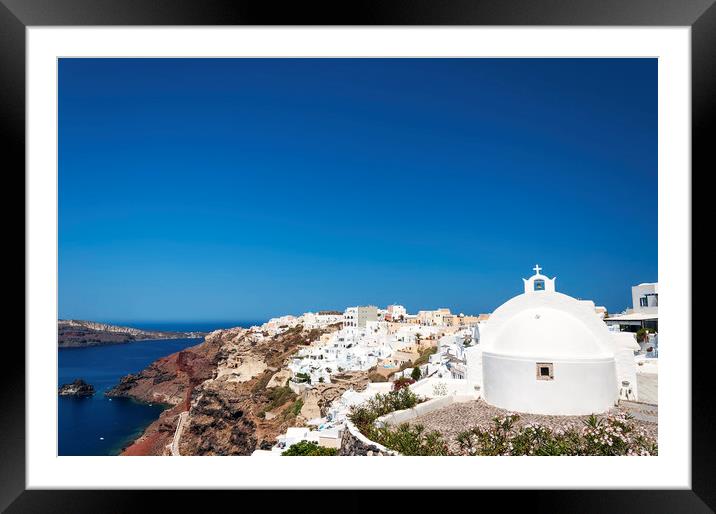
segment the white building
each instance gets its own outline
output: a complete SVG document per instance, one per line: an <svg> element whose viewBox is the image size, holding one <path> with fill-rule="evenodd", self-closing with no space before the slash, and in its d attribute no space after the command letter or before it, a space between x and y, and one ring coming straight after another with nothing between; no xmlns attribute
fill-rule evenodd
<svg viewBox="0 0 716 514"><path fill-rule="evenodd" d="M658 311L658 283L643 283L632 287L632 291L633 311L647 313L656 314Z"/></svg>
<svg viewBox="0 0 716 514"><path fill-rule="evenodd" d="M605 320L608 325L618 327L620 331L635 332L642 328L650 329L658 333L658 283L643 283L632 287L632 308L621 314L608 317Z"/></svg>
<svg viewBox="0 0 716 514"><path fill-rule="evenodd" d="M310 312L304 313L301 317L301 323L307 330L325 328L331 325L344 322L344 314L339 312L333 312L329 311L327 312L322 312L314 313Z"/></svg>
<svg viewBox="0 0 716 514"><path fill-rule="evenodd" d="M618 398L637 399L635 353L639 348L632 334L612 333L597 314L593 305L555 291L555 279L540 274L540 268L536 265L534 277L524 280L524 292L501 305L480 328L480 344L466 349L467 359L467 380L481 385L483 398L489 403L501 408L521 412L554 415L582 415L605 412L614 406Z"/></svg>
<svg viewBox="0 0 716 514"><path fill-rule="evenodd" d="M443 318L447 316L453 316L448 308L440 308L435 310L423 310L419 311L417 315L419 320L422 325L433 326L439 326L444 324Z"/></svg>
<svg viewBox="0 0 716 514"><path fill-rule="evenodd" d="M378 321L378 309L374 306L358 306L356 307L350 307L345 310L343 317L343 327L350 327L365 328L367 321Z"/></svg>
<svg viewBox="0 0 716 514"><path fill-rule="evenodd" d="M387 313L386 320L391 321L400 321L406 318L407 314L407 311L405 307L401 305L389 305L387 308Z"/></svg>
<svg viewBox="0 0 716 514"><path fill-rule="evenodd" d="M298 317L291 315L287 315L275 318L272 318L261 326L260 329L267 332L269 336L272 336L283 332L298 325L300 321Z"/></svg>

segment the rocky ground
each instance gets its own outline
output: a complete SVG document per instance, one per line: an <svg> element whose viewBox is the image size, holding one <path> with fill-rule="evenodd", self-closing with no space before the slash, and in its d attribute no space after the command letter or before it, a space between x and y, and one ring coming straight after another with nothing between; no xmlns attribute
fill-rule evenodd
<svg viewBox="0 0 716 514"><path fill-rule="evenodd" d="M207 337L203 343L183 350L157 360L140 373L127 375L120 380L119 384L104 394L110 397L127 397L145 403L164 403L169 407L145 430L144 434L124 451L124 455L163 455L167 446L172 440L179 413L189 409L193 388L212 377L219 361L221 348L220 339Z"/></svg>
<svg viewBox="0 0 716 514"><path fill-rule="evenodd" d="M459 433L478 426L485 428L493 425L492 418L505 416L511 412L489 405L481 399L463 403L456 403L411 420L412 425L421 424L429 431L435 430L441 433L448 445L451 452L456 454L460 451L456 439ZM538 423L553 429L558 428L564 429L570 426L581 427L588 416L552 416L518 413L510 413L519 415L519 419L515 424L516 428L532 423ZM656 438L658 429L657 424L634 419L634 424L645 429L650 437ZM598 415L599 419L606 415Z"/></svg>
<svg viewBox="0 0 716 514"><path fill-rule="evenodd" d="M257 338L246 329L238 328L213 332L207 336L204 343L160 359L138 374L125 376L107 395L129 397L140 401L169 404L169 408L130 446L124 450L123 455L167 455L181 411L189 411L179 446L181 455L250 455L256 448L268 449L289 426L300 426L308 420L323 414L330 403L350 387L361 389L368 381L364 373L345 374L332 384L322 384L299 395L286 386L290 375L286 367L290 358L299 348L317 341L323 333L334 329L307 331L298 326L274 337Z"/></svg>
<svg viewBox="0 0 716 514"><path fill-rule="evenodd" d="M139 373L124 376L117 385L104 394L109 397L130 397L141 402L152 403L162 403L170 405L184 404L188 408L191 390L205 380L212 378L218 362L220 358L219 354L221 347L216 339L207 338L203 343L183 350L157 360L148 367Z"/></svg>

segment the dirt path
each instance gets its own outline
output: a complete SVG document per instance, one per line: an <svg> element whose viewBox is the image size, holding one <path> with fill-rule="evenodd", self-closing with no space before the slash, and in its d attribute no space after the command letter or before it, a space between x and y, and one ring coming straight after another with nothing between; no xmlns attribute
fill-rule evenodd
<svg viewBox="0 0 716 514"><path fill-rule="evenodd" d="M179 448L179 444L181 437L189 413L188 411L184 411L179 414L179 418L173 439L171 445L171 456L180 456Z"/></svg>

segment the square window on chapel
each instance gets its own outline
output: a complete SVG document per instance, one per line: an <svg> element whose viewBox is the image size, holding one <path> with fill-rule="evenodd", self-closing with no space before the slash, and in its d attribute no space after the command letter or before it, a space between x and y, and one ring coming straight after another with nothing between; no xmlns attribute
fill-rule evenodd
<svg viewBox="0 0 716 514"><path fill-rule="evenodd" d="M537 291L541 291L545 289L545 284L544 280L539 279L534 281L534 290Z"/></svg>
<svg viewBox="0 0 716 514"><path fill-rule="evenodd" d="M553 363L536 363L536 376L537 380L554 380Z"/></svg>

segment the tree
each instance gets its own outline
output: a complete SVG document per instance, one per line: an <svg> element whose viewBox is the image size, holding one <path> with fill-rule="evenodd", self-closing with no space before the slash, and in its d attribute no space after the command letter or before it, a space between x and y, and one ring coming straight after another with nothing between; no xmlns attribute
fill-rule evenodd
<svg viewBox="0 0 716 514"><path fill-rule="evenodd" d="M313 442L301 441L290 446L287 450L282 453L282 456L333 456L337 455L337 449L322 447Z"/></svg>
<svg viewBox="0 0 716 514"><path fill-rule="evenodd" d="M648 334L653 332L653 330L648 328L642 327L643 328L639 328L636 334L637 341L641 343L646 342L648 338Z"/></svg>
<svg viewBox="0 0 716 514"><path fill-rule="evenodd" d="M295 382L299 383L303 383L307 382L310 383L310 377L311 376L306 373L300 372L295 375L294 380Z"/></svg>
<svg viewBox="0 0 716 514"><path fill-rule="evenodd" d="M415 366L412 371L411 373L411 377L415 380L420 380L421 376L421 371L419 367L417 366Z"/></svg>

